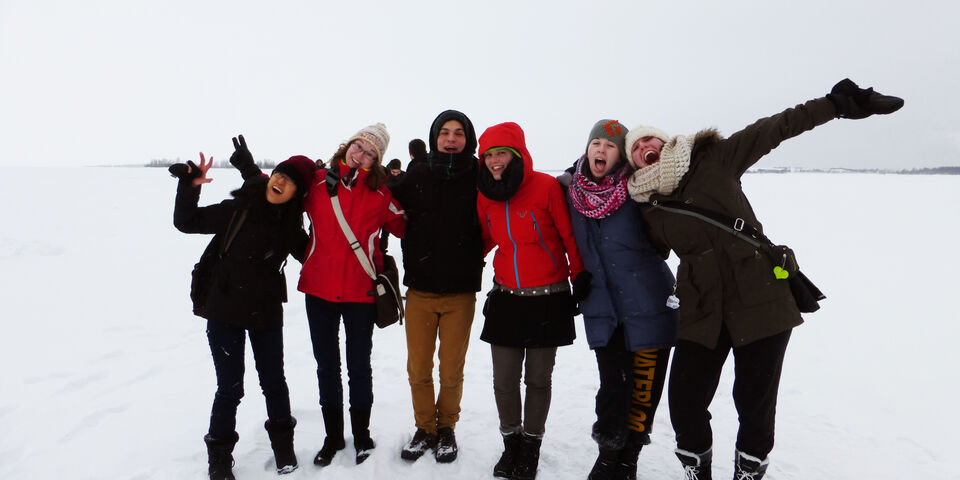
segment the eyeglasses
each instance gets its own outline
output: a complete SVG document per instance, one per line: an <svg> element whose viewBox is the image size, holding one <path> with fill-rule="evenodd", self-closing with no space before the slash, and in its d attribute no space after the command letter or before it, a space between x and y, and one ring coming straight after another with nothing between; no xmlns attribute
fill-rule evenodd
<svg viewBox="0 0 960 480"><path fill-rule="evenodd" d="M357 151L371 160L375 160L377 157L377 151L372 151L365 149L361 146L359 141L352 143L352 147L355 147Z"/></svg>

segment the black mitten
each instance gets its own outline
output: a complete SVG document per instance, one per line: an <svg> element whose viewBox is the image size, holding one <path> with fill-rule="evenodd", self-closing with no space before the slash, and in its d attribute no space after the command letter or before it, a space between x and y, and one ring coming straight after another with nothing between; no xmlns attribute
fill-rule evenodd
<svg viewBox="0 0 960 480"><path fill-rule="evenodd" d="M260 174L260 169L255 163L252 154L249 150L243 136L238 134L238 137L233 137L232 140L235 150L229 160L232 165L240 171L243 179L246 180Z"/></svg>
<svg viewBox="0 0 960 480"><path fill-rule="evenodd" d="M873 88L862 89L855 83L847 78L836 84L827 96L835 105L837 112L837 118L860 119L868 117L874 114L887 114L895 112L903 106L904 100L898 97L884 95L874 91Z"/></svg>
<svg viewBox="0 0 960 480"><path fill-rule="evenodd" d="M326 173L325 180L326 187L328 194L332 197L337 195L338 184L340 180L339 170L335 168L329 168Z"/></svg>
<svg viewBox="0 0 960 480"><path fill-rule="evenodd" d="M177 163L170 166L168 170L172 176L181 180L182 181L190 181L201 176L201 172L198 166L193 161L189 161L186 163Z"/></svg>
<svg viewBox="0 0 960 480"><path fill-rule="evenodd" d="M589 295L592 285L592 274L588 271L584 270L573 279L572 286L572 295L575 301L579 304Z"/></svg>

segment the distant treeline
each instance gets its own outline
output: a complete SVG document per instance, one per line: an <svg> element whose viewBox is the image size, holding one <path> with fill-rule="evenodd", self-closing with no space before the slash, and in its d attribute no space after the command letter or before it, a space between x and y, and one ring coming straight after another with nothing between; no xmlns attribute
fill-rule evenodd
<svg viewBox="0 0 960 480"><path fill-rule="evenodd" d="M176 159L152 159L144 166L149 167L161 167L165 168L176 163L181 163L186 161L178 158ZM276 162L270 159L266 159L254 162L263 170L268 170L272 169L276 166ZM228 160L220 160L218 161L214 161L213 168L233 168Z"/></svg>
<svg viewBox="0 0 960 480"><path fill-rule="evenodd" d="M945 175L960 175L960 166L944 166L942 167L932 167L918 168L906 170L876 169L828 168L783 167L771 167L750 169L747 173L861 173L884 174Z"/></svg>

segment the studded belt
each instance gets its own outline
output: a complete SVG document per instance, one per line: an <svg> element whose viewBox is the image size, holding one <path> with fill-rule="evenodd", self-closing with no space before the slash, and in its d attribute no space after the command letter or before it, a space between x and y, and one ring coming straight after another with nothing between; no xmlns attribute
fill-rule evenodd
<svg viewBox="0 0 960 480"><path fill-rule="evenodd" d="M492 292L500 291L519 296L540 296L558 293L570 292L570 284L565 280L563 281L543 286L533 287L525 287L516 289L510 288L498 283L494 283Z"/></svg>

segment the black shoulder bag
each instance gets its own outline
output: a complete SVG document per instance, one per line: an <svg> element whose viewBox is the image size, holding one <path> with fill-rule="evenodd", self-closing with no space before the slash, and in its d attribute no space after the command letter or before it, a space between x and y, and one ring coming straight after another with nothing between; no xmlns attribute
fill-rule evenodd
<svg viewBox="0 0 960 480"><path fill-rule="evenodd" d="M760 231L751 225L746 224L742 218L734 219L718 213L676 201L666 202L650 201L650 206L666 211L696 218L719 228L746 242L767 254L774 266L773 273L776 279L781 280L786 279L789 283L790 288L800 312L805 313L811 313L817 311L820 307L818 302L827 298L800 270L793 251L787 245L776 245Z"/></svg>
<svg viewBox="0 0 960 480"><path fill-rule="evenodd" d="M220 235L216 235L210 242L195 265L191 273L191 287L190 296L193 303L193 311L195 315L206 318L206 302L210 288L214 281L215 273L219 266L222 258L229 248L242 225L248 211L245 209L239 212L234 211L221 242Z"/></svg>

